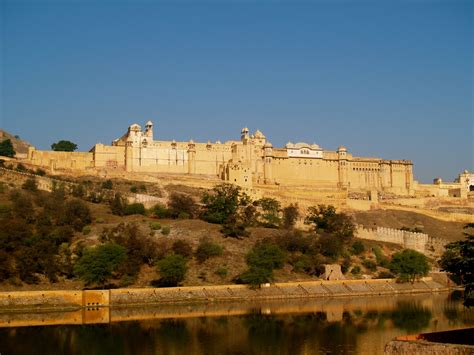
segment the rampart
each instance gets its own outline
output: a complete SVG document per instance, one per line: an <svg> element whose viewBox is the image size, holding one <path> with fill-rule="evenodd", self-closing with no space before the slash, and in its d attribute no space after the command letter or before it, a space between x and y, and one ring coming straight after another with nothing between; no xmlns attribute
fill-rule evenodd
<svg viewBox="0 0 474 355"><path fill-rule="evenodd" d="M447 241L437 238L431 237L427 234L423 233L419 233L401 230L383 227L371 228L366 228L358 225L357 230L357 237L363 239L392 243L400 245L405 248L412 249L429 256L440 256L444 250L444 245L448 243Z"/></svg>

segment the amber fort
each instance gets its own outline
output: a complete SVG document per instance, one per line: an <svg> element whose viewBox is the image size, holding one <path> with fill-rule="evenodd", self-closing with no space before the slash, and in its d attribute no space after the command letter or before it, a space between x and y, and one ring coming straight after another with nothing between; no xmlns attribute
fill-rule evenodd
<svg viewBox="0 0 474 355"><path fill-rule="evenodd" d="M132 124L122 136L114 140L110 145L96 144L87 152L61 152L37 150L33 147L29 147L26 161L31 164L48 168L54 171L70 171L85 172L98 171L139 173L171 173L183 175L210 176L248 188L270 186L319 188L359 192L368 191L379 191L404 196L414 196L417 190L433 196L443 196L466 197L474 188L474 174L467 172L461 173L455 182L447 184L438 179L432 184L418 184L413 178L413 162L405 159L395 160L388 160L380 158L355 156L345 147L341 145L336 151L327 150L317 144L297 143L288 142L284 147L275 147L259 129L252 133L246 127L241 130L239 140L208 142L155 140L153 123L149 120L143 128L137 124Z"/></svg>

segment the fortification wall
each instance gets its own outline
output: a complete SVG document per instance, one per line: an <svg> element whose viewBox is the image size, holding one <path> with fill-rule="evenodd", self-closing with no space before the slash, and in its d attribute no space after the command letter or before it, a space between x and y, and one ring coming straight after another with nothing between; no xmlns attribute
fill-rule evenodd
<svg viewBox="0 0 474 355"><path fill-rule="evenodd" d="M28 155L28 162L34 165L56 169L77 169L82 170L94 168L94 157L92 152L70 152L48 151L40 151L30 147Z"/></svg>
<svg viewBox="0 0 474 355"><path fill-rule="evenodd" d="M447 241L437 238L431 237L427 234L423 233L418 233L383 227L379 227L371 229L359 226L357 228L357 237L362 239L375 240L373 241L394 243L408 249L412 249L429 256L440 256L444 250L444 245L448 243Z"/></svg>

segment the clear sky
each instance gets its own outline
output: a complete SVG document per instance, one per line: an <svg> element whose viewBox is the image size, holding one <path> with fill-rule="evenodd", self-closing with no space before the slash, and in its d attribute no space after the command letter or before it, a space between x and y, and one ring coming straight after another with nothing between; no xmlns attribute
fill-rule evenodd
<svg viewBox="0 0 474 355"><path fill-rule="evenodd" d="M415 163L415 179L427 182L438 176L450 181L465 169L474 170L473 153L473 0L422 1L185 1L21 1L0 0L1 51L0 56L0 127L27 140L40 149L47 149L56 140L67 139L79 144L79 150L89 150L96 142L109 143L123 134L131 123L143 124L150 119L155 123L155 139L208 141L238 139L241 128L260 129L275 146L282 146L290 140L316 143L331 151L343 143L354 156L375 156L388 159L411 159Z"/></svg>

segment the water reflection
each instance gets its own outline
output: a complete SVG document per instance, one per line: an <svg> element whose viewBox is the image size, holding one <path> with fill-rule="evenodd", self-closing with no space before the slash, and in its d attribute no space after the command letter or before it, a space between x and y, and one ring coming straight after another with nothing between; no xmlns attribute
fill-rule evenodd
<svg viewBox="0 0 474 355"><path fill-rule="evenodd" d="M109 319L110 323L83 325L6 327L0 329L0 353L5 354L28 353L55 354L255 354L309 354L382 353L385 343L398 335L423 331L445 330L474 324L474 313L462 307L461 301L451 298L447 294L410 296L342 299L324 299L258 302L254 303L203 304L183 306L166 305L146 308L112 308L106 317L100 315L95 319ZM14 319L20 317L23 326L29 317L31 325L47 318L47 314L13 315L0 314L0 322L5 325L8 318L11 325L19 321ZM78 320L78 316L67 314L64 319L70 324ZM57 323L61 317L57 314L52 319ZM92 319L86 315L82 319Z"/></svg>

